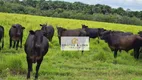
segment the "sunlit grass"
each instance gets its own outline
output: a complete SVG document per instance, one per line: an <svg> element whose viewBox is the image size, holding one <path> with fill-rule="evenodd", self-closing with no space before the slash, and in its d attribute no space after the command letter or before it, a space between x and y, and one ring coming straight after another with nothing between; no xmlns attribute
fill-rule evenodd
<svg viewBox="0 0 142 80"><path fill-rule="evenodd" d="M103 41L101 39L99 44L97 43L97 39L91 39L90 46L90 51L85 51L83 55L82 55L81 51L64 51L66 52L61 51L59 46L56 29L56 26L61 26L70 29L81 28L81 24L84 24L90 26L88 27L97 28L103 28L111 30L119 30L128 32L132 32L136 34L138 31L142 30L142 26L126 25L100 22L81 20L66 19L60 18L56 18L37 16L28 15L16 14L0 13L0 25L3 25L5 29L5 44L4 48L0 53L0 78L7 80L25 80L26 78L27 68L26 55L23 48L17 51L14 49L9 49L9 37L8 33L10 28L12 24L18 23L22 25L26 28L24 31L23 46L29 33L29 30L36 30L42 28L38 25L40 24L44 24L45 23L53 25L55 29L55 35L54 35L52 43L50 43L50 47L48 52L44 58L43 62L39 71L39 80L131 80L129 79L136 80L141 80L142 78L142 61L140 60L135 60L133 56L129 55L134 52L132 50L128 53L122 51L122 53L118 52L118 56L117 59L113 59L113 54L106 43ZM35 69L35 63L33 66L33 72L31 75L32 79L34 79Z"/></svg>

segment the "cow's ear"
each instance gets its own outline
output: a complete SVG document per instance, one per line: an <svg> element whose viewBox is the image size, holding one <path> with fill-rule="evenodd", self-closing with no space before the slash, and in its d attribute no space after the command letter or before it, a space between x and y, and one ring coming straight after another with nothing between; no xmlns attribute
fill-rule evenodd
<svg viewBox="0 0 142 80"><path fill-rule="evenodd" d="M63 31L66 31L68 29L63 28Z"/></svg>
<svg viewBox="0 0 142 80"><path fill-rule="evenodd" d="M44 25L40 24L41 27Z"/></svg>
<svg viewBox="0 0 142 80"><path fill-rule="evenodd" d="M36 33L32 30L28 31L30 32L30 34L34 35Z"/></svg>
<svg viewBox="0 0 142 80"><path fill-rule="evenodd" d="M22 27L22 29L25 29L25 27Z"/></svg>
<svg viewBox="0 0 142 80"><path fill-rule="evenodd" d="M14 25L11 26L14 28L16 28L16 26Z"/></svg>

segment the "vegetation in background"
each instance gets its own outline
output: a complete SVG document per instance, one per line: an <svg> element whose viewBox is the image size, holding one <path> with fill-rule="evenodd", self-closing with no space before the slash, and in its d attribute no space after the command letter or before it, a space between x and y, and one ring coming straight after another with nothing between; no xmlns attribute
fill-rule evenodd
<svg viewBox="0 0 142 80"><path fill-rule="evenodd" d="M0 51L0 79L7 80L25 80L26 78L27 72L27 68L26 55L24 51L24 48L20 49L20 47L17 52L16 49L9 49L9 37L8 32L12 24L18 23L24 26L26 28L24 31L23 42L23 46L29 33L29 30L35 30L40 29L42 28L38 25L41 24L46 23L54 26L55 30L55 35L54 33L53 41L50 45L49 52L45 56L42 64L41 65L39 72L39 80L131 80L141 80L142 78L142 60L135 60L132 54L134 52L130 50L128 54L124 51L123 50L120 54L119 52L117 59L113 59L113 54L106 43L100 39L100 43L98 45L97 39L91 39L90 42L90 49L89 51L85 51L83 55L82 55L81 51L61 51L60 48L58 41L56 25L61 26L70 29L81 28L81 24L83 24L87 25L92 28L99 28L97 27L104 28L110 30L118 30L123 31L132 32L136 34L139 30L142 30L142 26L127 25L108 23L91 21L81 20L66 19L60 18L45 17L28 15L11 14L5 13L0 13L0 25L3 25L5 29L5 44L4 49ZM35 69L36 65L33 65L33 71L31 75L32 80L34 79Z"/></svg>
<svg viewBox="0 0 142 80"><path fill-rule="evenodd" d="M130 9L124 10L124 9L120 7L116 9L110 7L110 6L98 4L94 5L85 4L80 2L75 2L73 3L61 1L43 0L21 0L23 1L17 0L0 0L0 12L17 13L27 14L38 15L46 16L51 17L59 17L64 18L79 19L88 20L99 21L115 23L129 24L138 25L142 25L142 11L131 11Z"/></svg>

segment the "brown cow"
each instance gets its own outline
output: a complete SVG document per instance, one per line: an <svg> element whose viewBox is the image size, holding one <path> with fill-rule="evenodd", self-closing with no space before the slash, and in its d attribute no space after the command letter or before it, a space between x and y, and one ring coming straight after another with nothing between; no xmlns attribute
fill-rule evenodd
<svg viewBox="0 0 142 80"><path fill-rule="evenodd" d="M60 40L62 36L86 36L86 31L83 29L76 29L68 30L64 28L60 27L57 27L58 33L59 42L61 45L61 41Z"/></svg>
<svg viewBox="0 0 142 80"><path fill-rule="evenodd" d="M14 49L16 44L16 51L18 49L19 43L20 42L21 43L20 48L22 48L22 42L23 34L23 30L26 28L19 24L15 24L13 25L12 26L9 31L10 43L9 48L11 48L12 46L12 40L14 42L13 46Z"/></svg>
<svg viewBox="0 0 142 80"><path fill-rule="evenodd" d="M58 35L59 43L61 46L61 37L64 36L86 36L86 31L83 29L76 29L68 30L64 28L60 27L57 27ZM83 54L83 51L82 52Z"/></svg>
<svg viewBox="0 0 142 80"><path fill-rule="evenodd" d="M127 52L132 49L134 49L134 56L137 60L139 57L139 50L142 45L142 38L138 35L133 35L132 33L128 32L127 33L123 32L115 31L117 32L113 31L107 31L103 33L102 34L101 39L105 40L105 42L107 42L111 50L114 51L114 58L118 57L117 56L117 51L120 50L125 50Z"/></svg>

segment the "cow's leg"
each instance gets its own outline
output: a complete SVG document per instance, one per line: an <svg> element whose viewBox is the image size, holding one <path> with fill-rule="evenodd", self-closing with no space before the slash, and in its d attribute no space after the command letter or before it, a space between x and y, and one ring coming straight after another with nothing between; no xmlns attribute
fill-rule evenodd
<svg viewBox="0 0 142 80"><path fill-rule="evenodd" d="M82 50L82 56L84 51L85 50Z"/></svg>
<svg viewBox="0 0 142 80"><path fill-rule="evenodd" d="M117 51L119 50L114 50L114 58L118 57L117 56Z"/></svg>
<svg viewBox="0 0 142 80"><path fill-rule="evenodd" d="M60 46L61 44L61 37L58 37L59 41Z"/></svg>
<svg viewBox="0 0 142 80"><path fill-rule="evenodd" d="M15 48L16 41L14 41L13 48Z"/></svg>
<svg viewBox="0 0 142 80"><path fill-rule="evenodd" d="M41 63L43 59L43 57L37 61L36 71L35 78L36 79L38 79L38 73Z"/></svg>
<svg viewBox="0 0 142 80"><path fill-rule="evenodd" d="M59 40L59 44L61 45L61 40Z"/></svg>
<svg viewBox="0 0 142 80"><path fill-rule="evenodd" d="M139 49L141 48L135 48L134 51L134 56L137 60L139 57Z"/></svg>
<svg viewBox="0 0 142 80"><path fill-rule="evenodd" d="M134 49L134 58L136 59L137 54L136 53L136 49Z"/></svg>
<svg viewBox="0 0 142 80"><path fill-rule="evenodd" d="M51 43L51 37L48 38Z"/></svg>
<svg viewBox="0 0 142 80"><path fill-rule="evenodd" d="M98 39L98 43L100 43L99 40L99 36Z"/></svg>
<svg viewBox="0 0 142 80"><path fill-rule="evenodd" d="M21 37L20 44L20 48L22 48L22 39Z"/></svg>
<svg viewBox="0 0 142 80"><path fill-rule="evenodd" d="M52 41L53 35L50 40L51 43Z"/></svg>
<svg viewBox="0 0 142 80"><path fill-rule="evenodd" d="M2 48L2 46L0 46L0 51ZM3 40L0 40L0 44L2 44L1 41Z"/></svg>
<svg viewBox="0 0 142 80"><path fill-rule="evenodd" d="M4 37L2 40L2 49L4 46Z"/></svg>
<svg viewBox="0 0 142 80"><path fill-rule="evenodd" d="M27 79L31 78L30 77L30 73L32 70L32 60L27 57L28 68Z"/></svg>
<svg viewBox="0 0 142 80"><path fill-rule="evenodd" d="M140 46L137 51L137 55L138 53L137 58L138 60L139 58L139 56L140 52L139 54Z"/></svg>
<svg viewBox="0 0 142 80"><path fill-rule="evenodd" d="M12 39L10 37L10 43L9 48L13 47L12 46Z"/></svg>
<svg viewBox="0 0 142 80"><path fill-rule="evenodd" d="M19 42L19 41L18 39L16 46L16 50L18 50Z"/></svg>

